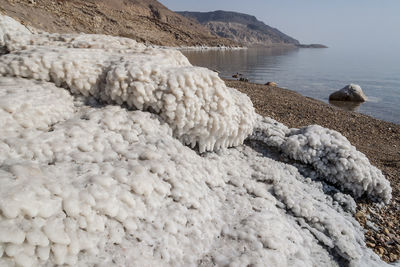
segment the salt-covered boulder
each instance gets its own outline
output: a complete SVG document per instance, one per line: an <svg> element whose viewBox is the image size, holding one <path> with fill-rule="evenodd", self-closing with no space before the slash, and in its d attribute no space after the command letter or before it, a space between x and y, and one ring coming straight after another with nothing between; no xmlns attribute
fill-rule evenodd
<svg viewBox="0 0 400 267"><path fill-rule="evenodd" d="M312 166L320 177L324 180L334 184L342 190L350 192L353 196L357 198L365 195L373 199L387 203L390 202L392 190L390 184L381 171L371 164L366 156L360 152L342 135L339 132L322 127L318 125L312 125L298 129L294 128L290 129L286 126L269 118L264 118L258 115L255 125L254 132L248 139L263 142L268 146L277 148L287 157Z"/></svg>
<svg viewBox="0 0 400 267"><path fill-rule="evenodd" d="M318 125L312 125L299 129L292 129L285 142L282 147L282 151L291 158L313 166L318 173L326 180L338 186L343 190L347 190L352 193L354 197L360 197L366 195L372 198L388 203L392 197L390 184L385 178L381 171L371 164L366 156L360 152L342 135L339 132L322 127Z"/></svg>
<svg viewBox="0 0 400 267"><path fill-rule="evenodd" d="M367 97L366 96L359 85L353 84L349 84L340 90L333 93L329 96L329 100L336 101L344 101L359 102L363 102L367 101Z"/></svg>
<svg viewBox="0 0 400 267"><path fill-rule="evenodd" d="M12 18L8 16L5 16L0 13L0 55L4 53L8 50L6 46L5 38L10 35L19 34L31 34L31 32L24 26Z"/></svg>
<svg viewBox="0 0 400 267"><path fill-rule="evenodd" d="M193 147L197 145L200 152L240 145L253 129L255 112L251 101L247 96L226 86L216 73L208 69L192 66L187 59L179 51L168 49L146 48L133 41L129 42L124 38L95 35L44 35L37 36L19 35L20 39L16 38L7 40L14 51L0 58L0 75L21 77L52 82L59 86L68 88L73 94L90 95L106 103L125 104L130 108L149 111L157 114L172 127L175 137L184 143ZM105 49L109 42L109 48Z"/></svg>

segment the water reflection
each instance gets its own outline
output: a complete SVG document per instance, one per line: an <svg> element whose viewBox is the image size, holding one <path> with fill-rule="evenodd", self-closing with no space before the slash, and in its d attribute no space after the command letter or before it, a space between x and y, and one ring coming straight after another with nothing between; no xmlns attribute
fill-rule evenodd
<svg viewBox="0 0 400 267"><path fill-rule="evenodd" d="M256 48L237 50L210 50L188 51L182 51L192 64L199 66L206 67L219 72L221 77L226 78L230 78L237 73L243 73L246 78L250 78L250 81L260 83L271 79L269 74L279 71L280 66L284 65L288 55L297 53L299 49L292 47L278 47L274 48Z"/></svg>
<svg viewBox="0 0 400 267"><path fill-rule="evenodd" d="M329 102L330 104L343 109L346 110L350 111L354 111L358 112L362 103L353 102L343 101L335 101L329 100Z"/></svg>
<svg viewBox="0 0 400 267"><path fill-rule="evenodd" d="M294 90L305 96L321 100L327 103L330 94L348 84L355 83L360 85L370 100L379 99L375 101L369 101L361 105L352 103L330 103L341 108L355 111L400 124L400 63L400 55L397 51L393 54L372 53L368 54L344 51L332 48L326 49L301 49L284 47L285 48L251 48L243 50L222 50L182 51L192 64L218 71L223 78L230 78L237 73L243 74L242 77L247 78L252 82L263 84L269 81L274 81L282 87Z"/></svg>

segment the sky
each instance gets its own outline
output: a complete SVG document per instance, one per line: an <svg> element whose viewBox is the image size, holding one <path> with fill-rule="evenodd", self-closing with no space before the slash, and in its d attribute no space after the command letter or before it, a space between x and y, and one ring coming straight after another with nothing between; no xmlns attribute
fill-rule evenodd
<svg viewBox="0 0 400 267"><path fill-rule="evenodd" d="M361 50L374 48L384 50L400 49L400 0L274 0L163 0L159 1L173 11L208 11L221 10L234 11L253 15L270 26L274 27L306 44L311 43L321 43L333 47L350 47Z"/></svg>

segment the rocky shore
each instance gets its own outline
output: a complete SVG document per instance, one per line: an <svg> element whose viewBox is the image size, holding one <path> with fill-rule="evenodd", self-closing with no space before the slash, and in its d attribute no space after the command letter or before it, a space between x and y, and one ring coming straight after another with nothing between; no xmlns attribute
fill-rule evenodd
<svg viewBox="0 0 400 267"><path fill-rule="evenodd" d="M400 196L399 192L400 162L400 125L376 119L366 115L340 109L309 97L305 97L293 91L282 88L237 81L226 80L227 85L247 94L251 99L258 114L268 116L291 127L301 127L313 124L317 124L340 132L360 151L367 155L372 164L380 168L391 184L393 191L393 198L390 204L383 207L379 207L365 200L359 200L357 209L356 218L365 230L366 243L384 260L388 262L394 262L400 258Z"/></svg>
<svg viewBox="0 0 400 267"><path fill-rule="evenodd" d="M9 17L0 17L0 118L0 266L100 265L177 266L273 266L386 266L367 245L386 261L396 262L399 254L398 223L398 156L399 126L379 121L354 113L347 113L284 89L234 81L223 82L214 71L192 65L179 51L146 45L127 38L95 34L37 33ZM393 191L387 179L361 152L365 153L385 174L392 183ZM338 132L323 127L341 131L360 151ZM360 199L357 208L353 197Z"/></svg>

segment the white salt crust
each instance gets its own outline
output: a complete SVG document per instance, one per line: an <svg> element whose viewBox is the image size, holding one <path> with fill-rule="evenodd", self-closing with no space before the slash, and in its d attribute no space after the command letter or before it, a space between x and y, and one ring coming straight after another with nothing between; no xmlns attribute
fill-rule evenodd
<svg viewBox="0 0 400 267"><path fill-rule="evenodd" d="M170 127L149 113L140 111L128 111L118 106L90 107L75 101L75 111L67 116L53 119L58 121L50 129L33 127L21 136L1 136L0 146L8 146L10 150L1 150L0 185L0 224L0 244L4 251L0 264L19 264L24 266L62 264L82 266L97 264L104 266L114 265L123 266L169 265L174 266L203 265L224 265L241 266L250 264L261 265L268 262L275 266L307 266L323 264L336 267L338 258L360 266L381 263L373 253L364 246L362 229L352 217L344 211L338 202L323 193L321 185L301 176L294 167L272 160L245 146L200 156L174 138ZM14 96L17 100L20 94L33 98L36 92L31 90L20 90L10 85L7 90L14 90ZM51 88L51 84L15 79L14 82L28 87L39 86ZM0 78L1 84L11 84L11 78ZM65 98L65 107L71 107L72 99Z"/></svg>
<svg viewBox="0 0 400 267"><path fill-rule="evenodd" d="M198 145L200 152L208 151L242 144L244 140L252 131L255 115L253 106L249 98L234 89L228 88L215 72L203 68L191 66L188 61L179 51L149 48L137 51L125 49L124 53L114 51L110 52L98 49L84 49L62 48L58 47L46 48L40 46L36 48L13 52L1 57L0 62L0 75L7 76L14 76L53 82L58 86L67 87L74 94L90 95L109 103L125 104L129 107L144 110L149 110L160 115L172 128L175 136L184 143L194 147ZM94 41L90 37L85 39Z"/></svg>
<svg viewBox="0 0 400 267"><path fill-rule="evenodd" d="M291 129L268 118L256 117L248 97L224 86L218 77L204 69L192 67L180 53L154 49L117 48L112 50L71 48L64 44L46 46L41 44L0 57L2 74L21 76L41 81L13 78L0 78L0 118L0 138L0 266L49 266L65 264L75 266L266 266L386 266L363 242L363 230L348 210L355 202L340 192L331 197L323 192L323 184L301 175L296 167L276 161L246 145L200 154L179 142L192 143L194 138L204 150L214 142L214 148L236 144L235 140L246 137L256 123L254 134L250 138L278 148L289 156L311 164L316 169L332 169L330 165L316 164L316 158L308 159L308 153L319 153L322 161L332 153L338 153L333 159L339 160L349 153L348 159L361 160L368 172L372 168L350 147L341 148L344 152L338 152L334 144L348 141L325 129L312 127L301 130ZM184 109L175 112L175 119L169 118L172 95L177 99L181 94ZM344 176L346 186L359 188L359 180ZM370 196L386 199L371 183ZM84 40L95 43L107 38L84 35ZM202 120L195 115L199 106L209 113ZM322 138L321 146L316 146L313 141L303 142L307 138ZM90 96L74 98L60 85L76 95ZM99 100L119 104L102 106ZM144 110L130 111L120 105ZM120 45L119 38L106 37ZM107 41L98 45L105 49ZM224 104L217 108L214 103Z"/></svg>
<svg viewBox="0 0 400 267"><path fill-rule="evenodd" d="M6 16L5 16L0 13L0 54L8 52L5 39L10 38L11 35L30 35L31 32L24 26L10 17Z"/></svg>
<svg viewBox="0 0 400 267"><path fill-rule="evenodd" d="M283 154L290 158L312 166L323 179L338 186L343 190L350 191L354 197L360 197L364 195L388 203L392 197L390 184L385 178L381 171L371 164L366 156L362 153L356 150L345 137L338 132L316 125L309 126L299 129L290 129L284 125L269 118L265 118L258 116L254 131L250 139L261 141L270 146L278 148Z"/></svg>

